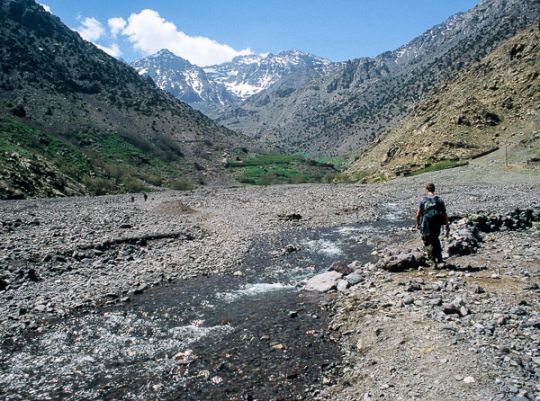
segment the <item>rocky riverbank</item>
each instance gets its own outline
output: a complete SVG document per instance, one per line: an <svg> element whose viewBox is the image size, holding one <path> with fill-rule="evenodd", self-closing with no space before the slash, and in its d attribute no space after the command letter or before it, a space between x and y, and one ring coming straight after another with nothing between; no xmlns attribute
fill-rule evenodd
<svg viewBox="0 0 540 401"><path fill-rule="evenodd" d="M409 216L412 227L415 202L424 190L405 181L382 186L322 185L285 186L262 188L221 188L151 194L146 202L140 194L132 200L130 195L87 198L49 199L2 202L0 221L0 333L5 340L23 333L43 331L56 319L93 311L98 306L121 304L135 299L150 288L191 278L220 274L238 277L244 274L242 261L255 251L257 240L277 241L281 233L306 229L372 222L385 218ZM513 396L517 400L534 399L538 356L538 338L536 322L538 310L539 235L535 225L517 230L499 231L485 234L475 253L450 257L453 270L412 270L395 273L376 268L365 270L360 284L340 294L335 305L331 334L342 347L346 362L325 378L326 387L318 392L320 399L488 400ZM527 179L524 183L463 185L457 180L440 189L451 214L462 215L479 212L500 213L533 206L540 197L540 185ZM417 249L421 245L414 230L403 228L367 241L382 256L389 252L402 253ZM296 244L290 244L276 253L294 252ZM455 305L459 313L445 313L446 304Z"/></svg>
<svg viewBox="0 0 540 401"><path fill-rule="evenodd" d="M331 328L342 345L346 361L336 385L323 392L321 399L344 400L412 400L535 400L539 398L540 346L540 208L533 209L512 211L504 215L490 214L475 214L467 216L455 216L451 236L445 243L449 255L445 266L438 270L428 269L420 249L422 244L404 231L397 247L394 240L379 252L381 257L377 263L358 266L346 278L354 275L358 283L349 288L336 286L342 295L335 308L335 316Z"/></svg>

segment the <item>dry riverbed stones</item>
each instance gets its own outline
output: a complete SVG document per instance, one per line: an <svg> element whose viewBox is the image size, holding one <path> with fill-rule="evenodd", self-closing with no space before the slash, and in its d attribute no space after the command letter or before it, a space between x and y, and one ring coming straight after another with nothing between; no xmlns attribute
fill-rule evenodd
<svg viewBox="0 0 540 401"><path fill-rule="evenodd" d="M455 185L448 181L440 188L450 213L455 214L450 241L456 241L446 270L432 271L422 265L421 243L415 230L397 229L368 241L379 260L387 258L396 268L342 262L354 272L333 271L338 301L327 305L335 311L330 336L342 346L344 362L321 380L325 388L314 387L306 398L334 400L383 399L462 400L535 399L539 382L538 249L538 210L531 200L540 199L540 187L529 183L465 184L456 179ZM7 339L47 327L49 320L78 313L92 313L98 305L131 301L152 287L187 278L237 272L241 260L254 251L254 239L263 237L271 241L285 231L364 223L409 216L413 226L415 202L423 189L404 182L387 185L296 185L261 188L206 188L191 192L152 193L146 203L140 195L115 196L3 201L0 216L0 336ZM296 245L282 252L295 253ZM447 252L451 242L444 242Z"/></svg>

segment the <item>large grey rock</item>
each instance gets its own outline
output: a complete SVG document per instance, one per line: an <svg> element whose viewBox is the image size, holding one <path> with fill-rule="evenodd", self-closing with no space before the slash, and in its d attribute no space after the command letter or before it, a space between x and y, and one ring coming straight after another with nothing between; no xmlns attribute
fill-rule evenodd
<svg viewBox="0 0 540 401"><path fill-rule="evenodd" d="M425 264L426 260L425 255L420 252L413 252L409 253L401 253L397 255L387 256L380 259L377 263L377 267L391 272L397 272L406 270L412 268L416 268Z"/></svg>
<svg viewBox="0 0 540 401"><path fill-rule="evenodd" d="M351 287L363 281L364 279L363 275L357 272L353 272L353 273L347 275L345 278Z"/></svg>
<svg viewBox="0 0 540 401"><path fill-rule="evenodd" d="M341 273L333 271L329 271L317 275L308 280L304 288L306 290L310 291L314 291L322 293L327 292L331 290L336 288L338 282L343 276Z"/></svg>

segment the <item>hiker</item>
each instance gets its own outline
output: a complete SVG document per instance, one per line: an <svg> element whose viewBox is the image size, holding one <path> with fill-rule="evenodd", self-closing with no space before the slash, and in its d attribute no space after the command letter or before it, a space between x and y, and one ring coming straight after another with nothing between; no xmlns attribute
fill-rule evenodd
<svg viewBox="0 0 540 401"><path fill-rule="evenodd" d="M144 201L146 202L148 198L148 195L145 193L143 193Z"/></svg>
<svg viewBox="0 0 540 401"><path fill-rule="evenodd" d="M439 196L435 195L435 184L429 183L426 187L427 193L418 203L416 214L416 228L420 230L427 254L429 260L433 268L437 268L443 263L441 243L439 237L441 230L441 226L445 225L447 238L449 234L449 222L444 201Z"/></svg>

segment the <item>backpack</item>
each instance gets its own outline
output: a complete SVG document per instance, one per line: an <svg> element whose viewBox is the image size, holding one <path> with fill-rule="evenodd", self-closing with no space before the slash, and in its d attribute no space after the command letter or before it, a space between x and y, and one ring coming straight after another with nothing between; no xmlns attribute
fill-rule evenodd
<svg viewBox="0 0 540 401"><path fill-rule="evenodd" d="M429 197L431 196L427 196L423 199L422 228L422 234L424 237L428 237L432 235L436 236L440 235L440 228L442 224L442 220L444 216L441 205L441 199L437 196Z"/></svg>

